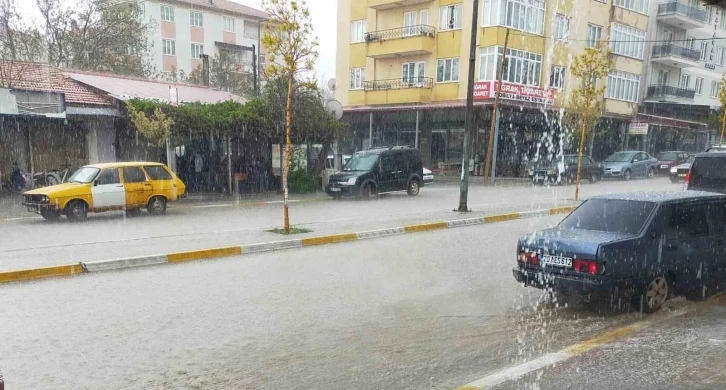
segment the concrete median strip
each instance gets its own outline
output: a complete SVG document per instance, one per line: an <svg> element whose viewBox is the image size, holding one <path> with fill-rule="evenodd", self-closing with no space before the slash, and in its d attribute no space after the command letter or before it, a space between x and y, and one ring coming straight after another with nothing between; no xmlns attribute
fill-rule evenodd
<svg viewBox="0 0 726 390"><path fill-rule="evenodd" d="M337 234L315 237L246 245L205 249L183 252L87 262L75 264L4 272L0 272L0 283L6 283L54 277L78 275L79 274L118 270L171 263L177 263L257 253L340 243L408 234L484 224L495 223L527 218L568 213L574 210L577 206L568 206L531 211L488 216L439 222L424 223L399 227L352 233Z"/></svg>

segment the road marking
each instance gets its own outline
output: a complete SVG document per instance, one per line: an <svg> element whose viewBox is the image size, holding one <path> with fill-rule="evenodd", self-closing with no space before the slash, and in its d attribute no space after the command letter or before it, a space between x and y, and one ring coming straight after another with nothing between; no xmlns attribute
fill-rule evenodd
<svg viewBox="0 0 726 390"><path fill-rule="evenodd" d="M0 220L0 221L7 222L21 220L40 219L42 219L42 217L16 217L14 218L8 218Z"/></svg>

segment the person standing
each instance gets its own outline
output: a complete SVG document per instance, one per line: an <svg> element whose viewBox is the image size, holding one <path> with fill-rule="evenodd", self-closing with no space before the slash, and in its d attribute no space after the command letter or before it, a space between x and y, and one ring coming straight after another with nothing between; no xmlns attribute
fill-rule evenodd
<svg viewBox="0 0 726 390"><path fill-rule="evenodd" d="M197 190L201 188L204 181L203 176L204 162L203 158L200 153L195 153L194 161L195 179L196 184L199 188Z"/></svg>

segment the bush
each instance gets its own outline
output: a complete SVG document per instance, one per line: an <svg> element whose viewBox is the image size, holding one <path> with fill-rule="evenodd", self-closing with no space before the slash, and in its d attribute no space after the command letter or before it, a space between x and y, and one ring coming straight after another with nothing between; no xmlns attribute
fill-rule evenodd
<svg viewBox="0 0 726 390"><path fill-rule="evenodd" d="M310 173L305 168L294 168L289 172L288 181L289 189L291 193L309 193L317 191L319 184L319 180Z"/></svg>

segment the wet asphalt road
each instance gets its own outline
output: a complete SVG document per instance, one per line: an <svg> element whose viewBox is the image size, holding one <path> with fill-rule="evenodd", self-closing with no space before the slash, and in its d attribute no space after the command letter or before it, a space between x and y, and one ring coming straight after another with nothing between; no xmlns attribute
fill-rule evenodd
<svg viewBox="0 0 726 390"><path fill-rule="evenodd" d="M546 217L320 247L215 260L1 286L0 303L0 362L9 388L28 389L281 389L452 389L507 366L528 360L620 325L638 321L639 314L602 314L541 304L539 291L519 286L512 277L514 241L522 234L557 223L560 217Z"/></svg>
<svg viewBox="0 0 726 390"><path fill-rule="evenodd" d="M282 204L240 207L226 203L195 204L182 202L171 205L167 216L151 217L145 214L135 218L126 218L123 213L114 212L91 215L86 223L72 224L63 219L59 222L49 223L20 210L19 218L0 222L0 270L8 270L165 253L224 246L266 242L285 239L281 236L265 231L282 225ZM419 197L411 198L401 193L386 195L371 201L342 200L336 202L323 197L321 201L291 204L291 220L293 224L313 230L308 236L388 228L417 223L465 218L516 211L523 211L574 204L574 186L556 187L538 187L524 186L487 188L472 185L469 197L469 207L475 212L463 215L451 211L458 206L459 187L454 184L439 184L423 188ZM649 180L634 180L629 182L609 181L593 184L582 184L582 197L607 193L634 190L680 189L681 185L674 185L664 178Z"/></svg>

